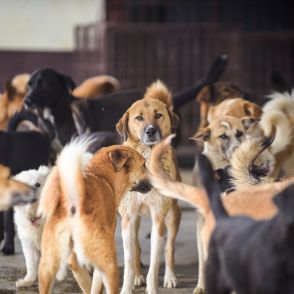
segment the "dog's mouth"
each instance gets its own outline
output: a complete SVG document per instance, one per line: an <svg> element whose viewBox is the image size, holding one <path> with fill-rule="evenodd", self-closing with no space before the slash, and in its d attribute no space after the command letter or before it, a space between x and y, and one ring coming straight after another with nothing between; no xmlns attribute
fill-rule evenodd
<svg viewBox="0 0 294 294"><path fill-rule="evenodd" d="M18 192L14 192L12 196L11 206L18 205L23 205L36 202L37 201L37 197L35 189L33 189L32 192L26 194Z"/></svg>
<svg viewBox="0 0 294 294"><path fill-rule="evenodd" d="M157 144L161 141L162 137L161 130L157 127L153 125L149 125L144 128L142 133L141 136L141 140L143 144L148 146Z"/></svg>
<svg viewBox="0 0 294 294"><path fill-rule="evenodd" d="M132 188L131 191L143 193L144 194L149 192L152 188L152 186L148 180L143 180L141 181Z"/></svg>
<svg viewBox="0 0 294 294"><path fill-rule="evenodd" d="M40 225L40 222L42 217L41 215L39 216L31 216L29 217L29 221L30 221L32 225L36 226Z"/></svg>

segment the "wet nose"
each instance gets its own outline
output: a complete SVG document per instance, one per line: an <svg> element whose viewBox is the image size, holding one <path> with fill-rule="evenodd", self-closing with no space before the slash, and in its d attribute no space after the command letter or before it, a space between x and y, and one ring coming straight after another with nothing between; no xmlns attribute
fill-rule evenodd
<svg viewBox="0 0 294 294"><path fill-rule="evenodd" d="M145 131L146 135L150 138L154 137L157 131L157 130L154 126L150 126L148 127L147 127Z"/></svg>

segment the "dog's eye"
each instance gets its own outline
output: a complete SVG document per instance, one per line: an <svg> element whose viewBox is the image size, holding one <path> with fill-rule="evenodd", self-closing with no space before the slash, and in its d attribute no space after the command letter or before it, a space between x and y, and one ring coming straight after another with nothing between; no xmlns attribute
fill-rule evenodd
<svg viewBox="0 0 294 294"><path fill-rule="evenodd" d="M156 113L155 115L155 119L158 119L162 117L163 115L160 113Z"/></svg>
<svg viewBox="0 0 294 294"><path fill-rule="evenodd" d="M143 119L144 119L142 115L140 115L134 118L139 121L143 121Z"/></svg>
<svg viewBox="0 0 294 294"><path fill-rule="evenodd" d="M224 139L228 139L228 136L225 134L223 134L219 136L219 138Z"/></svg>
<svg viewBox="0 0 294 294"><path fill-rule="evenodd" d="M36 187L34 188L38 188L42 185L40 183L36 183L34 186Z"/></svg>
<svg viewBox="0 0 294 294"><path fill-rule="evenodd" d="M243 136L243 132L238 130L237 129L236 137L239 138Z"/></svg>

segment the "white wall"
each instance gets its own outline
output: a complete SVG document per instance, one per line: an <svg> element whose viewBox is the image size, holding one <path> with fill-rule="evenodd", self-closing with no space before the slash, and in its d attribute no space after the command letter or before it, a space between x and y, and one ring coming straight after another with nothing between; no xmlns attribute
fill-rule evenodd
<svg viewBox="0 0 294 294"><path fill-rule="evenodd" d="M86 24L96 20L104 20L104 0L0 0L0 50L25 50L48 51L69 51L73 49L74 45L74 27L78 24Z"/></svg>

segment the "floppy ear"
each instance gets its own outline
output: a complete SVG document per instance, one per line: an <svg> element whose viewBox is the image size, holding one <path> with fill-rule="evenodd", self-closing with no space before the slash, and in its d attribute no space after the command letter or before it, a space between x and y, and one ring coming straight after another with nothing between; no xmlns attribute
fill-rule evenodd
<svg viewBox="0 0 294 294"><path fill-rule="evenodd" d="M200 129L197 133L193 135L190 139L197 141L199 140L203 141L207 141L210 137L211 132L209 128L202 128L204 129Z"/></svg>
<svg viewBox="0 0 294 294"><path fill-rule="evenodd" d="M276 196L274 197L273 201L278 208L279 210L279 214L282 215L283 219L285 220L287 224L293 224L294 222L294 184L292 184L282 191Z"/></svg>
<svg viewBox="0 0 294 294"><path fill-rule="evenodd" d="M262 110L261 107L254 103L249 102L245 102L244 105L244 112L247 116L255 118L259 118L262 114Z"/></svg>
<svg viewBox="0 0 294 294"><path fill-rule="evenodd" d="M245 117L241 119L242 122L245 129L246 130L247 130L254 125L260 121L260 119L258 118L249 117Z"/></svg>
<svg viewBox="0 0 294 294"><path fill-rule="evenodd" d="M119 172L123 167L127 161L129 157L129 152L126 150L118 149L116 150L110 151L108 154L109 160L110 160L115 171L115 172Z"/></svg>
<svg viewBox="0 0 294 294"><path fill-rule="evenodd" d="M16 93L17 92L15 87L12 84L12 80L10 79L8 79L4 81L4 89L6 90L8 99L11 101Z"/></svg>
<svg viewBox="0 0 294 294"><path fill-rule="evenodd" d="M59 73L59 77L61 81L62 81L66 88L69 92L72 92L75 87L76 89L76 86L72 78L66 75L62 74Z"/></svg>
<svg viewBox="0 0 294 294"><path fill-rule="evenodd" d="M0 165L0 180L5 180L10 176L11 172L10 173L10 168L7 167L3 165Z"/></svg>
<svg viewBox="0 0 294 294"><path fill-rule="evenodd" d="M171 110L170 109L169 107L166 107L167 110L171 121L172 131L172 133L174 133L178 127L180 123L180 117Z"/></svg>
<svg viewBox="0 0 294 294"><path fill-rule="evenodd" d="M123 137L124 141L126 141L128 137L128 122L129 116L128 112L126 112L116 125L116 129L119 134Z"/></svg>

